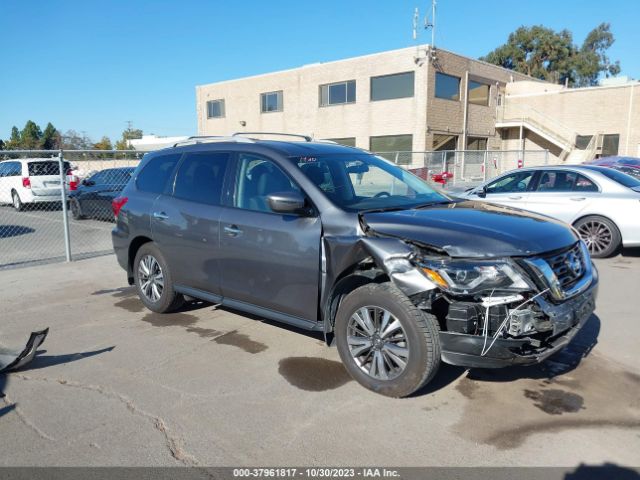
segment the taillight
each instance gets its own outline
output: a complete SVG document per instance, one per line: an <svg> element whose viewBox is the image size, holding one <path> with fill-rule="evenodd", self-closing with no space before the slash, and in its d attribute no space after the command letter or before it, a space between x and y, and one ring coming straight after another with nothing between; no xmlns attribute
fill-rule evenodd
<svg viewBox="0 0 640 480"><path fill-rule="evenodd" d="M117 219L120 212L124 205L127 203L128 199L127 197L117 197L112 200L112 208L115 218Z"/></svg>
<svg viewBox="0 0 640 480"><path fill-rule="evenodd" d="M31 188L31 184L30 179L29 177L23 177L22 180L22 184L24 188Z"/></svg>

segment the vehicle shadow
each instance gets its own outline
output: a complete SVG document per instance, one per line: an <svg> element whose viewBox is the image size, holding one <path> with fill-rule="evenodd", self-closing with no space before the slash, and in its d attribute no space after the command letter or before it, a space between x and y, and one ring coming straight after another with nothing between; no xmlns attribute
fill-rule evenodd
<svg viewBox="0 0 640 480"><path fill-rule="evenodd" d="M35 232L35 229L28 227L17 225L0 225L0 239L14 237L32 233Z"/></svg>
<svg viewBox="0 0 640 480"><path fill-rule="evenodd" d="M621 250L620 255L623 257L640 257L640 247L626 247Z"/></svg>
<svg viewBox="0 0 640 480"><path fill-rule="evenodd" d="M605 463L602 465L588 465L580 464L574 471L566 473L563 480L596 480L604 479L627 480L640 480L640 474L637 469L624 467L611 463Z"/></svg>

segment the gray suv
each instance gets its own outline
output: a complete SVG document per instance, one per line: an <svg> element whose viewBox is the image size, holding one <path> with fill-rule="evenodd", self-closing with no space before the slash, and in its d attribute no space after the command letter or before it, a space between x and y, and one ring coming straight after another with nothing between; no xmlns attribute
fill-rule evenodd
<svg viewBox="0 0 640 480"><path fill-rule="evenodd" d="M585 246L569 226L550 218L510 208L466 200L453 200L387 160L363 150L325 142L260 140L238 135L224 138L195 138L145 156L121 195L112 201L116 222L112 238L118 260L148 309L162 313L179 309L186 297L202 299L309 330L323 332L328 345L335 343L346 369L362 386L394 398L410 395L431 380L442 362L469 367L499 367L539 363L568 344L596 307L597 274Z"/></svg>

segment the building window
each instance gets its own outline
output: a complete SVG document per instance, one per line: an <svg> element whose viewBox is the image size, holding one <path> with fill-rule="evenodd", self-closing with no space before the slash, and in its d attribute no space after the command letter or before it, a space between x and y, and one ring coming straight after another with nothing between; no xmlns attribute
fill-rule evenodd
<svg viewBox="0 0 640 480"><path fill-rule="evenodd" d="M576 137L575 144L577 149L581 150L585 150L589 145L593 137L593 135L577 135Z"/></svg>
<svg viewBox="0 0 640 480"><path fill-rule="evenodd" d="M356 141L355 137L346 137L342 138L336 138L326 139L335 142L341 145L349 146L354 147L356 146Z"/></svg>
<svg viewBox="0 0 640 480"><path fill-rule="evenodd" d="M375 152L411 151L412 151L412 134L407 135L398 135L376 136L370 137L370 151Z"/></svg>
<svg viewBox="0 0 640 480"><path fill-rule="evenodd" d="M445 134L434 134L432 142L432 150L437 151L443 151L456 150L457 146L458 136Z"/></svg>
<svg viewBox="0 0 640 480"><path fill-rule="evenodd" d="M217 100L207 101L207 118L221 118L225 116L225 103L224 99L219 99Z"/></svg>
<svg viewBox="0 0 640 480"><path fill-rule="evenodd" d="M370 82L371 93L370 96L371 101L385 100L410 97L414 97L414 72L406 72L402 73L375 77L371 77Z"/></svg>
<svg viewBox="0 0 640 480"><path fill-rule="evenodd" d="M283 91L277 91L275 92L261 93L261 113L272 112L279 112L283 110Z"/></svg>
<svg viewBox="0 0 640 480"><path fill-rule="evenodd" d="M489 140L485 137L471 137L471 136L467 138L467 150L487 150L487 142Z"/></svg>
<svg viewBox="0 0 640 480"><path fill-rule="evenodd" d="M489 85L474 81L470 79L468 89L468 103L479 105L487 106L489 105L490 87Z"/></svg>
<svg viewBox="0 0 640 480"><path fill-rule="evenodd" d="M450 75L439 72L436 72L435 85L435 97L443 99L458 101L460 100L460 78L455 76Z"/></svg>
<svg viewBox="0 0 640 480"><path fill-rule="evenodd" d="M618 154L619 144L619 134L604 134L603 137L602 148L601 157L614 156Z"/></svg>
<svg viewBox="0 0 640 480"><path fill-rule="evenodd" d="M320 106L325 106L351 103L355 103L356 99L356 84L355 80L323 85L320 86Z"/></svg>

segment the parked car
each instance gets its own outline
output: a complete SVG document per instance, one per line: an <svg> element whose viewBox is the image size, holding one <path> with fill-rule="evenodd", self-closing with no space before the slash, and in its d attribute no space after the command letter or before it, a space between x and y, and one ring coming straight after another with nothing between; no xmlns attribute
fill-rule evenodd
<svg viewBox="0 0 640 480"><path fill-rule="evenodd" d="M111 233L117 258L147 309L161 313L177 310L186 296L206 300L324 334L328 344L334 341L347 371L366 388L397 398L411 394L433 378L441 362L470 367L499 367L538 363L566 346L594 310L598 278L584 242L565 223L535 214L475 201L451 199L408 172L379 156L354 148L311 141L289 142L250 139L236 136L229 139L194 139L146 155L120 196L112 201L117 224Z"/></svg>
<svg viewBox="0 0 640 480"><path fill-rule="evenodd" d="M572 165L525 168L511 171L482 185L458 195L462 198L478 200L524 209L557 218L575 227L593 257L606 257L615 253L621 245L631 247L640 246L640 180L625 174L616 169L599 166Z"/></svg>
<svg viewBox="0 0 640 480"><path fill-rule="evenodd" d="M69 203L73 218L77 219L90 218L113 221L112 200L116 198L130 179L135 169L132 167L122 167L102 170L95 173L81 182L76 189L69 194Z"/></svg>
<svg viewBox="0 0 640 480"><path fill-rule="evenodd" d="M585 165L589 165L611 167L624 166L639 170L640 170L640 158L621 156L609 156L607 157L601 157L585 163Z"/></svg>
<svg viewBox="0 0 640 480"><path fill-rule="evenodd" d="M640 180L640 168L630 167L632 166L620 165L615 165L611 167L611 168L631 176L639 180Z"/></svg>
<svg viewBox="0 0 640 480"><path fill-rule="evenodd" d="M26 205L53 202L61 203L62 199L61 182L59 163L58 159L36 158L30 159L17 159L0 161L0 204L12 204L17 211L23 210ZM64 165L66 178L65 183L69 184L70 166L65 160Z"/></svg>

